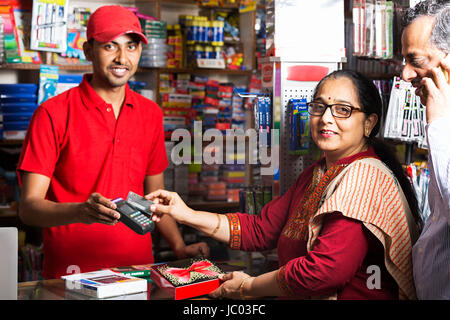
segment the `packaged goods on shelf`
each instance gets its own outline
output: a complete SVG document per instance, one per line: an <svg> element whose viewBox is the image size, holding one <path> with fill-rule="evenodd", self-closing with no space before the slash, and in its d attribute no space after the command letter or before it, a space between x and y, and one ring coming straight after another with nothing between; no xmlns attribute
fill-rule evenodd
<svg viewBox="0 0 450 320"><path fill-rule="evenodd" d="M209 21L207 17L201 16L180 15L179 21L182 32L186 34L186 60L189 67L199 67L222 68L225 66L223 59L224 33L224 21L214 20Z"/></svg>
<svg viewBox="0 0 450 320"><path fill-rule="evenodd" d="M395 77L392 88L387 113L384 130L384 137L397 140L409 142L414 142L418 143L419 147L426 149L427 147L425 128L426 118L425 106L421 104L420 97L415 95L415 89L411 83L402 80L398 77Z"/></svg>
<svg viewBox="0 0 450 320"><path fill-rule="evenodd" d="M86 60L83 49L83 43L87 40L86 31L87 22L91 14L91 9L84 7L74 7L72 11L68 13L67 20L67 50L60 53L53 53L53 63L60 65L74 64L79 65L91 65L90 61Z"/></svg>
<svg viewBox="0 0 450 320"><path fill-rule="evenodd" d="M271 145L272 109L272 105L271 98L267 96L259 96L255 98L254 108L255 128L258 130L259 146L264 147Z"/></svg>
<svg viewBox="0 0 450 320"><path fill-rule="evenodd" d="M148 40L148 44L143 44L142 49L142 53L139 65L143 67L167 67L167 26L166 22L147 19L140 19L143 32Z"/></svg>
<svg viewBox="0 0 450 320"><path fill-rule="evenodd" d="M430 180L430 175L427 163L425 162L415 162L407 165L407 172L412 181L415 192L418 202L419 212L424 223L430 215L430 209L428 201L428 188Z"/></svg>
<svg viewBox="0 0 450 320"><path fill-rule="evenodd" d="M39 80L38 103L39 105L48 99L56 95L57 86L59 75L59 70L58 66L50 65L41 65L40 68Z"/></svg>
<svg viewBox="0 0 450 320"><path fill-rule="evenodd" d="M64 65L65 64L87 65L91 65L90 61L86 60L83 49L83 42L87 41L86 30L72 29L68 29L67 34L67 50L62 53L53 53L53 63Z"/></svg>
<svg viewBox="0 0 450 320"><path fill-rule="evenodd" d="M5 60L4 43L4 25L3 18L0 14L0 64L3 64Z"/></svg>
<svg viewBox="0 0 450 320"><path fill-rule="evenodd" d="M32 50L48 51L53 52L65 52L67 48L68 1L64 0L59 1L33 0L33 4L30 42L30 46Z"/></svg>
<svg viewBox="0 0 450 320"><path fill-rule="evenodd" d="M167 25L167 68L179 68L183 67L183 45L181 27L178 23L175 25Z"/></svg>
<svg viewBox="0 0 450 320"><path fill-rule="evenodd" d="M132 80L128 81L128 84L131 90L136 91L138 93L142 94L141 91L145 89L147 85L148 84L144 81L130 81Z"/></svg>
<svg viewBox="0 0 450 320"><path fill-rule="evenodd" d="M58 80L56 90L56 95L68 90L77 86L81 83L82 79L83 76L79 74L61 74L58 76Z"/></svg>
<svg viewBox="0 0 450 320"><path fill-rule="evenodd" d="M27 6L21 6L19 1L18 5L13 6L14 21L15 27L15 31L17 35L17 42L19 53L21 59L21 63L33 63L40 64L41 60L40 53L34 50L30 50L30 36L29 38L30 33L29 31L31 27L31 7Z"/></svg>
<svg viewBox="0 0 450 320"><path fill-rule="evenodd" d="M257 185L255 186L249 187L242 189L239 193L239 200L241 212L253 215L260 215L262 210L265 205L269 203L272 199L272 192L271 187L267 186L262 187Z"/></svg>
<svg viewBox="0 0 450 320"><path fill-rule="evenodd" d="M0 14L2 18L3 22L3 38L5 58L6 63L20 63L21 61L20 55L18 47L18 40L16 34L14 30L14 16L12 12L12 8L10 4L0 4Z"/></svg>
<svg viewBox="0 0 450 320"><path fill-rule="evenodd" d="M44 280L41 274L42 272L43 250L42 245L38 246L27 244L20 247L19 251L18 262L18 282Z"/></svg>
<svg viewBox="0 0 450 320"><path fill-rule="evenodd" d="M308 109L306 105L306 99L290 99L288 105L289 103L289 119L290 131L289 154L307 154L309 151L309 145L310 141L309 132L309 118Z"/></svg>
<svg viewBox="0 0 450 320"><path fill-rule="evenodd" d="M394 6L393 1L379 0L369 0L365 1L357 0L353 2L352 14L353 16L353 51L355 55L387 59L391 59L393 55L394 29L393 27L394 21Z"/></svg>
<svg viewBox="0 0 450 320"><path fill-rule="evenodd" d="M0 113L3 119L3 133L0 138L7 140L24 139L29 122L33 113L37 107L37 84L28 84L20 83L18 84L0 84Z"/></svg>

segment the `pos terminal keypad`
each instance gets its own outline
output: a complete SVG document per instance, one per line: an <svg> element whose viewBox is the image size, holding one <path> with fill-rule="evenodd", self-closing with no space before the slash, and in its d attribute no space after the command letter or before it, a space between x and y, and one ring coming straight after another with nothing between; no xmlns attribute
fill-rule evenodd
<svg viewBox="0 0 450 320"><path fill-rule="evenodd" d="M142 235L154 230L155 224L151 219L151 214L148 213L133 205L133 202L126 201L122 198L119 198L112 200L117 206L116 210L121 214L119 221L123 222L127 226L137 233ZM146 199L151 205L152 202Z"/></svg>

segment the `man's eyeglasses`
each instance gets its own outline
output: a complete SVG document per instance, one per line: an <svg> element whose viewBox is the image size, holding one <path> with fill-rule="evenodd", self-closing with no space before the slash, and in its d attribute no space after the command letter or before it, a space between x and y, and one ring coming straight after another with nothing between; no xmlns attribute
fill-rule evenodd
<svg viewBox="0 0 450 320"><path fill-rule="evenodd" d="M309 102L306 104L308 107L308 113L313 116L322 116L325 112L327 108L331 108L331 113L334 117L339 118L349 118L351 115L353 110L363 112L361 109L353 107L353 106L342 104L333 104L329 105L324 103L316 102Z"/></svg>

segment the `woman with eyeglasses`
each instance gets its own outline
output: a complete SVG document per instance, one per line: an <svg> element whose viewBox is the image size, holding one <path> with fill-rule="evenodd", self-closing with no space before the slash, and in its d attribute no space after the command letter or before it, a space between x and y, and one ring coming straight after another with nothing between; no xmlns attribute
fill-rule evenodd
<svg viewBox="0 0 450 320"><path fill-rule="evenodd" d="M375 137L379 131L382 114L382 104L378 91L372 82L353 71L337 71L328 75L317 84L312 101L308 103L311 137L323 153L323 157L300 174L297 180L284 195L273 200L265 206L259 216L237 213L221 215L207 212L194 211L187 206L176 193L160 190L148 195L156 203L151 206L156 222L162 214L168 214L179 222L193 227L220 241L227 243L233 249L249 251L259 251L277 248L279 269L253 277L241 272L234 272L222 276L223 283L209 296L241 299L274 296L288 297L296 299L314 298L323 299L416 299L412 273L411 248L417 238L421 223L418 212L417 201L409 181L396 157L384 143Z"/></svg>

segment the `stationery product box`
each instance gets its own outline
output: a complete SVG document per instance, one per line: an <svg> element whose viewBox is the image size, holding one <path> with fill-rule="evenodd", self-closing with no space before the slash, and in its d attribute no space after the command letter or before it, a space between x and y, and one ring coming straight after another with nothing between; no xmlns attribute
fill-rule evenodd
<svg viewBox="0 0 450 320"><path fill-rule="evenodd" d="M6 140L20 140L24 139L26 135L26 131L29 123L29 121L15 121L11 122L5 121L3 123L3 139ZM5 116L4 114L3 117Z"/></svg>
<svg viewBox="0 0 450 320"><path fill-rule="evenodd" d="M24 140L26 136L26 130L19 130L15 131L7 130L3 128L2 131L2 136L3 140Z"/></svg>
<svg viewBox="0 0 450 320"><path fill-rule="evenodd" d="M111 270L102 270L93 272L73 274L60 277L65 280L66 290L78 292L85 295L97 298L106 298L123 295L138 293L147 291L148 285L145 279L138 278L123 274L120 274Z"/></svg>
<svg viewBox="0 0 450 320"><path fill-rule="evenodd" d="M175 300L179 300L208 294L218 288L220 284L218 276L224 272L210 261L206 259L185 259L159 265L152 267L151 273L150 277L155 283Z"/></svg>
<svg viewBox="0 0 450 320"><path fill-rule="evenodd" d="M32 112L21 112L9 113L3 112L3 120L5 123L8 122L25 121L29 122L33 114Z"/></svg>
<svg viewBox="0 0 450 320"><path fill-rule="evenodd" d="M22 83L24 84L0 84L0 94L9 95L23 94L27 94L36 95L37 91L37 86L38 85L34 84Z"/></svg>
<svg viewBox="0 0 450 320"><path fill-rule="evenodd" d="M146 278L150 277L151 272L151 268L157 265L162 264L160 263L155 263L153 264L134 265L119 267L115 267L107 269L105 270L110 270L119 273L134 277L142 278Z"/></svg>
<svg viewBox="0 0 450 320"><path fill-rule="evenodd" d="M3 114L12 113L32 113L37 109L38 105L35 103L0 103L0 109Z"/></svg>
<svg viewBox="0 0 450 320"><path fill-rule="evenodd" d="M34 103L34 105L37 101L37 96L36 94L32 94L26 93L27 94L19 93L12 94L8 93L4 93L6 94L1 93L0 96L0 100L2 104L11 103Z"/></svg>

